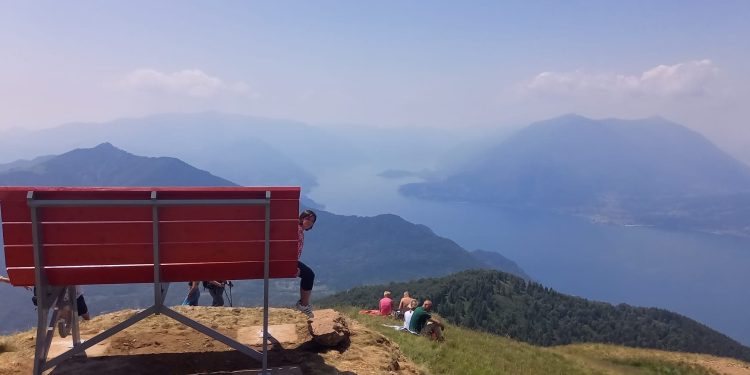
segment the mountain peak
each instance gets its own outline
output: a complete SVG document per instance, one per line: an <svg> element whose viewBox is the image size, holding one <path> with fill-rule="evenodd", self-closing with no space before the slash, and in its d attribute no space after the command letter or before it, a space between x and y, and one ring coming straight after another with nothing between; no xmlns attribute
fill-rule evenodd
<svg viewBox="0 0 750 375"><path fill-rule="evenodd" d="M232 182L213 175L206 171L198 169L176 158L138 156L116 147L108 142L104 142L92 148L80 148L31 164L25 169L17 169L0 174L0 184L21 185L122 186L233 186Z"/></svg>
<svg viewBox="0 0 750 375"><path fill-rule="evenodd" d="M99 150L121 150L108 142L104 142L92 148L92 149Z"/></svg>
<svg viewBox="0 0 750 375"><path fill-rule="evenodd" d="M493 205L561 211L598 217L603 216L614 222L628 223L640 217L640 224L675 223L675 211L685 212L689 205L693 213L679 218L705 218L705 228L689 221L683 224L709 231L739 227L734 223L747 222L742 210L730 207L744 207L740 200L725 206L724 199L716 197L743 194L750 196L750 168L725 153L700 134L684 126L659 117L634 120L611 119L595 120L572 114L530 124L502 142L489 147L480 158L467 163L443 180L408 184L401 187L401 192L426 198L474 201ZM711 222L703 209L716 210L716 222ZM738 215L736 220L728 220L730 213ZM741 233L750 233L744 228Z"/></svg>
<svg viewBox="0 0 750 375"><path fill-rule="evenodd" d="M569 113L556 117L552 118L546 121L580 121L582 120L587 121L591 121L592 119L576 113Z"/></svg>

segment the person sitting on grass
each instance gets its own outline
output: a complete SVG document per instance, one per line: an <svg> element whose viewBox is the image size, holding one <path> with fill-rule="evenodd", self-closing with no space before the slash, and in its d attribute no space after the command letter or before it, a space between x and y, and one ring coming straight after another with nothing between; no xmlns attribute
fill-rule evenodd
<svg viewBox="0 0 750 375"><path fill-rule="evenodd" d="M418 301L415 299L411 299L410 304L409 302L408 308L409 309L404 312L404 322L403 329L405 330L409 330L410 322L414 311L418 306Z"/></svg>
<svg viewBox="0 0 750 375"><path fill-rule="evenodd" d="M392 306L393 302L391 298L391 292L389 291L385 291L384 293L384 297L381 299L379 303L380 315L384 316L388 316L391 314L392 310Z"/></svg>
<svg viewBox="0 0 750 375"><path fill-rule="evenodd" d="M425 300L422 306L415 309L411 317L409 328L410 331L426 336L433 340L443 341L444 339L442 333L445 327L440 321L432 316L431 311L433 306L431 300Z"/></svg>
<svg viewBox="0 0 750 375"><path fill-rule="evenodd" d="M402 298L401 299L397 310L395 316L400 319L400 318L404 318L405 315L404 315L406 311L410 310L409 306L414 299L410 295L408 291L405 291Z"/></svg>

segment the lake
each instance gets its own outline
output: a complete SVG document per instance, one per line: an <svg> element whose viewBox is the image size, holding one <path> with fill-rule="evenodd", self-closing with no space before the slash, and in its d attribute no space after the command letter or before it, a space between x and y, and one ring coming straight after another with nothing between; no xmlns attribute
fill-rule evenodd
<svg viewBox="0 0 750 375"><path fill-rule="evenodd" d="M566 216L496 209L468 203L424 201L401 196L396 190L400 184L417 181L413 178L389 179L376 176L383 170L368 166L351 169L317 173L319 185L307 194L335 214L370 216L387 213L396 214L412 222L427 225L438 235L451 239L468 250L481 249L499 252L517 263L538 282L564 293L602 301L668 309L699 321L747 345L750 341L750 240L699 233L661 230L656 228L594 224L588 220Z"/></svg>

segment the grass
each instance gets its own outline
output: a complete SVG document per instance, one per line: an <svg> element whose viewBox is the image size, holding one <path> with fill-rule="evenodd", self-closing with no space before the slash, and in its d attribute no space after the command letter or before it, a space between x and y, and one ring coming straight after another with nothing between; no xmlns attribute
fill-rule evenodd
<svg viewBox="0 0 750 375"><path fill-rule="evenodd" d="M400 349L410 360L426 369L430 374L476 374L551 375L604 374L641 375L713 375L718 373L699 364L701 355L665 352L655 350L627 348L621 346L598 344L579 344L548 348L535 346L494 335L470 330L448 324L444 333L446 340L442 343L432 342L423 337L401 332L385 326L399 324L395 320L375 316L359 315L356 308L344 307L337 309L371 329L380 333L399 345Z"/></svg>
<svg viewBox="0 0 750 375"><path fill-rule="evenodd" d="M625 359L610 359L613 363L637 368L642 370L645 374L664 375L713 375L717 373L697 365L681 362L669 362L662 360L650 358L629 358Z"/></svg>
<svg viewBox="0 0 750 375"><path fill-rule="evenodd" d="M562 355L548 350L494 335L478 332L449 325L444 333L446 340L442 343L432 342L423 337L397 331L381 324L398 324L395 320L357 314L357 310L350 308L339 308L339 310L373 330L377 331L398 344L402 352L415 363L428 369L433 374L502 374L524 375L539 374L551 375L560 374L606 374L600 371L589 369Z"/></svg>
<svg viewBox="0 0 750 375"><path fill-rule="evenodd" d="M706 355L634 348L604 344L575 344L557 347L551 349L570 358L585 362L588 366L605 370L618 374L661 375L712 375L720 373L699 364L711 361L740 362L733 359L723 359Z"/></svg>

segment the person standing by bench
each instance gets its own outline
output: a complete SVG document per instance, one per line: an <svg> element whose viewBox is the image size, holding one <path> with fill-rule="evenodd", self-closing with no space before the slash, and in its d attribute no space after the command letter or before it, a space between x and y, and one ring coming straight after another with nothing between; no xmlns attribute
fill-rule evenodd
<svg viewBox="0 0 750 375"><path fill-rule="evenodd" d="M223 297L227 281L223 280L213 280L211 281L203 281L204 288L208 290L212 298L212 305L210 306L217 307L224 306L224 299Z"/></svg>
<svg viewBox="0 0 750 375"><path fill-rule="evenodd" d="M198 306L199 299L200 295L200 291L199 287L200 283L199 281L188 281L189 288L188 293L186 297L182 303L183 306Z"/></svg>
<svg viewBox="0 0 750 375"><path fill-rule="evenodd" d="M70 306L67 302L67 293L63 298L63 306L61 311L60 318L57 323L59 336L63 338L70 334L70 331L72 327L71 323L73 318ZM91 317L88 311L88 307L85 301L83 289L80 285L74 286L76 299L77 311L77 316L87 321L91 319Z"/></svg>
<svg viewBox="0 0 750 375"><path fill-rule="evenodd" d="M298 276L301 278L300 287L300 298L296 304L296 308L305 314L309 318L313 318L314 316L310 303L310 299L314 282L315 274L309 267L302 262L298 260ZM316 214L311 210L306 210L299 215L298 232L298 259L301 257L304 241L304 232L313 228L317 218Z"/></svg>

